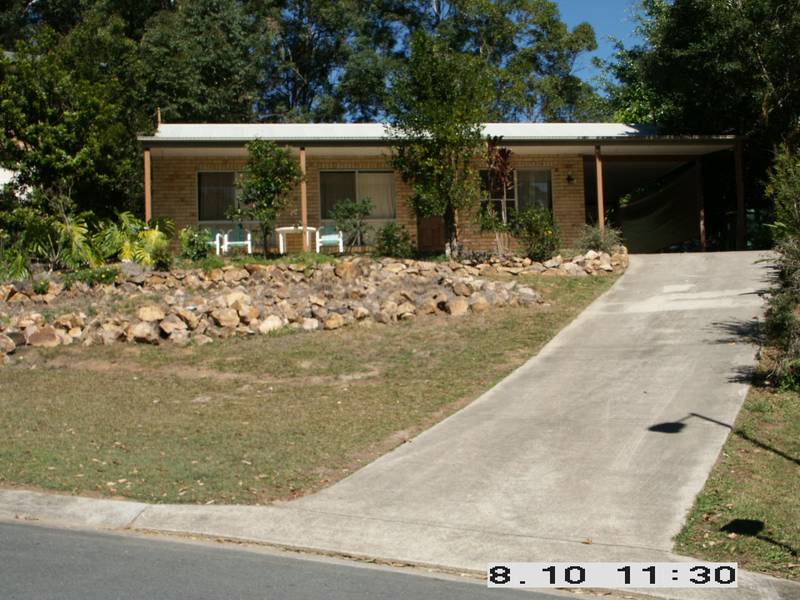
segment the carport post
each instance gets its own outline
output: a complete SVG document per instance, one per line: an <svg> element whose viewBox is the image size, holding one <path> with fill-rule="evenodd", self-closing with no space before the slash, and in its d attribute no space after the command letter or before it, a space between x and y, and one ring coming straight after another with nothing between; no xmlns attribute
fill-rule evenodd
<svg viewBox="0 0 800 600"><path fill-rule="evenodd" d="M302 247L304 252L309 252L309 242L307 234L308 220L308 212L307 208L308 201L307 197L306 168L306 147L300 147L300 166L302 177L300 184L301 217L302 231Z"/></svg>
<svg viewBox="0 0 800 600"><path fill-rule="evenodd" d="M145 218L145 222L149 223L152 218L152 193L151 170L151 154L149 148L145 148L143 157L144 161L144 196L145 204L144 208Z"/></svg>
<svg viewBox="0 0 800 600"><path fill-rule="evenodd" d="M741 250L745 249L746 243L746 221L743 170L743 146L741 140L737 140L734 151L736 185L737 207L736 238L736 249Z"/></svg>
<svg viewBox="0 0 800 600"><path fill-rule="evenodd" d="M601 149L600 145L596 145L595 149L596 183L597 195L598 221L598 225L601 232L604 232L605 225L604 204L604 191L603 168Z"/></svg>
<svg viewBox="0 0 800 600"><path fill-rule="evenodd" d="M702 164L700 158L695 161L695 175L696 189L699 213L699 224L700 246L703 251L707 250L706 230L704 208L704 194L703 187Z"/></svg>

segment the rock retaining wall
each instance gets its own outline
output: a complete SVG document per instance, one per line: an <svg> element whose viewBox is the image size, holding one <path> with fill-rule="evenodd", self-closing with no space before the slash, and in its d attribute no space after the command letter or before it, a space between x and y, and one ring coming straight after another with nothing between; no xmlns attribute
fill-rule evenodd
<svg viewBox="0 0 800 600"><path fill-rule="evenodd" d="M13 284L0 285L0 356L11 354L20 345L52 347L77 343L86 345L125 342L148 343L203 344L234 335L264 334L287 327L303 330L334 329L365 321L388 324L425 315L448 315L456 317L504 306L533 306L544 302L539 293L515 280L499 281L479 277L485 269L481 264L441 263L406 260L355 258L309 267L291 264L230 266L206 272L199 270L177 270L166 273L129 271L113 284L90 287L78 282L68 290L53 281L45 294L35 295ZM489 268L500 270L517 268L494 263Z"/></svg>

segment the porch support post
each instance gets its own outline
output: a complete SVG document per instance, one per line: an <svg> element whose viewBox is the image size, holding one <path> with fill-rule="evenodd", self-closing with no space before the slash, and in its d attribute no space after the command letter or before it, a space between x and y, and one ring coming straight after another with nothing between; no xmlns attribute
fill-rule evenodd
<svg viewBox="0 0 800 600"><path fill-rule="evenodd" d="M151 163L151 154L149 148L144 148L144 198L145 204L144 208L145 218L145 222L149 223L152 218L152 198Z"/></svg>
<svg viewBox="0 0 800 600"><path fill-rule="evenodd" d="M707 251L706 229L704 209L704 196L702 170L702 164L700 158L695 161L695 179L699 216L699 232L701 251Z"/></svg>
<svg viewBox="0 0 800 600"><path fill-rule="evenodd" d="M602 154L600 145L596 145L595 149L596 183L597 197L598 221L598 225L601 232L604 232L605 225L604 202L604 187Z"/></svg>
<svg viewBox="0 0 800 600"><path fill-rule="evenodd" d="M307 233L308 221L308 208L307 187L306 176L307 172L306 165L306 148L302 146L299 150L300 154L300 166L302 177L300 184L301 217L302 233L302 247L304 252L309 252L309 242Z"/></svg>
<svg viewBox="0 0 800 600"><path fill-rule="evenodd" d="M736 238L736 250L743 250L746 245L746 222L743 169L743 145L741 140L737 140L734 151L737 205Z"/></svg>

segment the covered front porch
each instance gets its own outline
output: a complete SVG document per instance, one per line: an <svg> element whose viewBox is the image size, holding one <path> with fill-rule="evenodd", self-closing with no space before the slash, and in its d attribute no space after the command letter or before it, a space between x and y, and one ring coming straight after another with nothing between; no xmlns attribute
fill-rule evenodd
<svg viewBox="0 0 800 600"><path fill-rule="evenodd" d="M587 221L604 228L607 220L624 228L641 251L661 251L687 239L699 249L709 248L709 223L717 230L720 211L732 219L735 241L731 246L744 247L746 222L741 163L742 145L735 136L656 136L646 129L619 124L586 123L582 124L492 123L484 125L487 136L500 137L502 145L510 148L515 172L513 198L482 197L483 202L510 202L517 209L532 201L551 210L566 248L575 243ZM434 219L417 219L410 202L412 191L390 164L391 149L384 124L161 124L155 135L140 137L144 159L145 218L170 217L178 227L239 227L226 217L228 208L237 202L236 179L246 165L246 144L253 139L269 139L288 148L297 158L304 177L292 195L291 206L278 217L277 228L293 228L283 249L274 233L269 241L273 250L306 251L315 249L311 232L334 223L331 209L344 199L372 198L373 208L367 223L375 228L392 221L404 226L419 249L437 251L441 234ZM494 235L482 231L469 215L459 215L460 240L470 249L491 250ZM635 194L680 167L687 172L669 194L644 194L647 203ZM722 201L714 195L714 187L702 173L712 163L723 168L730 192ZM475 157L476 168L484 168L482 159Z"/></svg>

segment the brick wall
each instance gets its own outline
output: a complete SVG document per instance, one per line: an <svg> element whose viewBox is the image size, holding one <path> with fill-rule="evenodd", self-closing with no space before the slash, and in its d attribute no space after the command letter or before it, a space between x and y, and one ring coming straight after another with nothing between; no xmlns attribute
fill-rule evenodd
<svg viewBox="0 0 800 600"><path fill-rule="evenodd" d="M307 181L309 212L309 225L319 224L321 211L320 202L320 171L331 170L392 170L385 157L381 156L368 157L316 156L308 156L307 161ZM416 219L413 209L408 202L412 192L408 185L404 183L399 173L394 173L394 186L396 201L396 221L407 229L415 243L417 234ZM296 193L296 202L299 208L299 189Z"/></svg>
<svg viewBox="0 0 800 600"><path fill-rule="evenodd" d="M178 228L198 224L197 190L197 173L207 171L242 171L245 165L245 158L169 157L153 156L152 163L153 217L167 217L174 220ZM585 220L583 162L581 156L553 155L513 155L512 160L515 168L547 168L551 170L552 192L555 219L560 229L563 245L569 245L575 241ZM320 225L320 170L389 169L386 158L381 156L368 157L324 156L308 155L307 160L308 224L315 227ZM406 227L415 242L417 233L415 214L408 201L412 192L399 175L395 173L396 214L398 222ZM494 234L480 232L473 219L461 215L459 219L460 236L464 244L475 250L490 250L494 248ZM292 192L294 200L290 209L279 216L278 226L292 225L300 221L300 186ZM300 236L289 237L289 250L301 248ZM566 183L567 173L574 175L574 183Z"/></svg>
<svg viewBox="0 0 800 600"><path fill-rule="evenodd" d="M153 217L167 217L175 221L177 228L198 225L198 180L197 173L219 171L243 171L246 162L245 158L163 157L153 156L152 164ZM320 170L391 169L383 156L368 157L318 156L308 155L307 162L308 226L318 227L320 223ZM416 243L416 220L412 207L407 203L411 191L399 175L395 173L396 221L405 226ZM293 200L290 207L279 216L277 226L288 226L300 223L300 188L298 185L292 194ZM290 251L300 250L302 239L298 236L289 236L288 243Z"/></svg>
<svg viewBox="0 0 800 600"><path fill-rule="evenodd" d="M571 246L577 239L586 220L584 193L583 160L580 155L525 155L513 154L512 165L515 169L536 168L550 169L551 174L552 200L555 220L560 232L562 246ZM481 232L473 216L462 214L459 217L459 239L469 249L481 251L491 251L495 249L495 235L491 232ZM567 182L567 174L572 174L574 180L571 184ZM480 169L484 165L475 163Z"/></svg>

